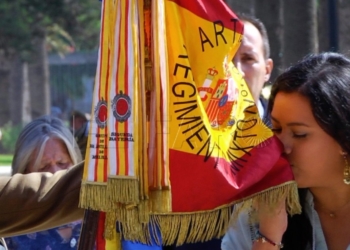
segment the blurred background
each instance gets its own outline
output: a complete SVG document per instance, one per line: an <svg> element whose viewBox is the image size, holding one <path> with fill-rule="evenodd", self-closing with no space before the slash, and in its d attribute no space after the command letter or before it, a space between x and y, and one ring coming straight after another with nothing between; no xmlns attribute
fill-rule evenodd
<svg viewBox="0 0 350 250"><path fill-rule="evenodd" d="M348 21L350 16L350 0L226 0L227 5L237 13L241 12L248 13L260 19L266 26L269 38L271 50L271 56L274 62L274 68L271 81L287 67L296 62L304 56L310 53L315 53L325 51L337 51L349 56L350 44L350 22Z"/></svg>
<svg viewBox="0 0 350 250"><path fill-rule="evenodd" d="M12 151L19 132L24 124L39 116L46 114L53 114L68 122L70 115L75 111L89 114L91 111L92 95L96 68L99 39L101 2L97 0L18 0L14 1L0 1L0 127L2 134L2 139L0 143L0 154L10 155ZM314 53L322 51L338 51L349 55L350 45L350 23L347 19L350 15L350 0L226 0L227 5L237 13L243 12L252 14L262 20L267 27L271 48L271 55L275 65L271 80L267 85L271 84L276 76L287 67L309 53Z"/></svg>
<svg viewBox="0 0 350 250"><path fill-rule="evenodd" d="M96 68L99 40L101 2L97 0L86 0L82 1L76 0L16 0L16 1L0 1L0 126L2 133L2 139L0 143L0 153L11 153L18 134L23 125L35 118L45 114L52 114L68 122L69 116L76 110L87 114L91 112L92 95Z"/></svg>

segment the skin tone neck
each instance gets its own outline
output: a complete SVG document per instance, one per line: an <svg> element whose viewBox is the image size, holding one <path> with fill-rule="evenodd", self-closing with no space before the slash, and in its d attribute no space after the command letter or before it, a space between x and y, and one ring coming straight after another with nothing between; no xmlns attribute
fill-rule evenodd
<svg viewBox="0 0 350 250"><path fill-rule="evenodd" d="M347 208L350 208L350 188L344 184L343 184L330 188L310 188L310 190L314 196L314 200L316 209L328 214L332 212L336 213L334 214L340 213Z"/></svg>

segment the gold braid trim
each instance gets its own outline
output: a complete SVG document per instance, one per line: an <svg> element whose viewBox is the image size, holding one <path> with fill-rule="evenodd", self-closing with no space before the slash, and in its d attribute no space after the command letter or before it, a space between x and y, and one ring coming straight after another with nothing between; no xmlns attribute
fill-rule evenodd
<svg viewBox="0 0 350 250"><path fill-rule="evenodd" d="M104 234L104 238L108 240L113 240L115 235L116 230L115 226L117 219L115 213L110 211L111 212L106 212L106 216L105 223L104 228L105 226ZM120 236L119 233L118 236ZM121 236L120 239L121 241Z"/></svg>
<svg viewBox="0 0 350 250"><path fill-rule="evenodd" d="M143 201L139 204L118 204L113 211L106 214L105 233L105 237L110 240L112 235L112 230L116 230L115 226L117 220L117 228L125 240L136 241L142 242L150 244L151 235L147 227L149 220L148 205L148 201ZM147 218L147 221L144 219Z"/></svg>
<svg viewBox="0 0 350 250"><path fill-rule="evenodd" d="M79 207L81 208L102 211L106 211L110 210L111 206L111 203L104 197L107 197L107 184L105 183L94 182L88 181L82 181L82 185L80 191Z"/></svg>
<svg viewBox="0 0 350 250"><path fill-rule="evenodd" d="M125 204L132 203L137 203L137 205L140 201L140 190L139 181L136 177L124 176L110 176L108 177L107 186L107 199L111 201L113 203L121 203Z"/></svg>
<svg viewBox="0 0 350 250"><path fill-rule="evenodd" d="M257 206L260 204L268 204L272 212L278 203L279 204L282 199L286 198L286 209L288 214L292 215L301 213L301 206L299 202L299 197L298 192L297 185L295 181L290 181L277 186L272 187L261 192L245 198L242 200L235 202L236 206L235 205L231 220L234 222L242 211L252 210L253 204Z"/></svg>
<svg viewBox="0 0 350 250"><path fill-rule="evenodd" d="M301 212L296 182L291 181L268 189L261 192L245 198L217 208L212 210L182 213L160 212L149 211L151 205L150 200L146 200L142 201L138 204L134 203L124 204L118 204L113 211L114 217L121 225L119 229L121 233L126 240L142 242L149 245L152 240L157 244L168 245L176 244L178 246L187 243L191 243L207 241L214 238L219 238L224 235L231 221L237 219L240 212L251 209L253 204L262 202L269 205L272 209L286 196L286 208L288 213L292 215ZM109 220L110 225L105 227L115 226L115 219ZM161 236L156 232L160 231Z"/></svg>
<svg viewBox="0 0 350 250"><path fill-rule="evenodd" d="M163 245L168 245L175 244L178 246L187 243L191 243L207 241L211 239L223 236L227 229L232 211L232 206L225 206L213 210L188 213L159 214L152 215L152 221L151 223L156 225L160 228L162 241Z"/></svg>

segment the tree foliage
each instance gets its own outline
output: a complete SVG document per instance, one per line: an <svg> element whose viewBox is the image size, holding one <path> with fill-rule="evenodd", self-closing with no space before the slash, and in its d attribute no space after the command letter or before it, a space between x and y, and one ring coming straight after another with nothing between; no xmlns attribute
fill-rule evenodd
<svg viewBox="0 0 350 250"><path fill-rule="evenodd" d="M36 37L47 36L51 38L50 42L57 45L56 47L51 45L50 49L59 48L59 43L64 44L73 49L80 49L84 50L96 48L98 44L100 17L100 9L101 3L97 0L44 0L4 0L0 2L0 49L7 51L15 50L21 53L27 53L32 51L32 40Z"/></svg>
<svg viewBox="0 0 350 250"><path fill-rule="evenodd" d="M67 15L65 18L65 28L72 37L75 43L77 50L88 50L97 49L99 44L100 22L101 2L98 0L86 0L82 1L76 0L67 0L65 7L69 9L66 11Z"/></svg>

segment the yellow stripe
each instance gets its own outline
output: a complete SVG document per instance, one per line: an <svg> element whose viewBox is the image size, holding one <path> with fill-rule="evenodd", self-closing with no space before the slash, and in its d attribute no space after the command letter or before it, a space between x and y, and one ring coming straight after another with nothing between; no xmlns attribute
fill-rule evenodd
<svg viewBox="0 0 350 250"><path fill-rule="evenodd" d="M120 1L121 9L119 13L121 21L120 28L119 40L120 46L119 44L120 52L118 68L118 82L117 80L118 91L123 91L124 94L125 92L124 84L127 79L125 79L126 57L126 53L127 49L125 46L125 39L127 35L127 31L125 28L125 24L129 21L125 18L127 18L127 14L125 10L127 1ZM127 175L126 171L125 170L125 155L124 142L122 141L118 141L117 144L117 149L119 156L118 160L119 162L118 169L119 167L119 174L122 175ZM118 132L123 132L124 130L124 123L117 122Z"/></svg>
<svg viewBox="0 0 350 250"><path fill-rule="evenodd" d="M157 108L155 111L156 113L156 132L157 130L156 137L156 165L153 173L154 175L154 182L153 184L155 188L161 187L161 170L163 166L163 162L162 160L163 156L161 150L163 148L162 137L163 134L161 121L162 122L161 110ZM161 101L161 84L159 72L160 67L160 63L159 59L160 57L158 48L159 46L159 33L157 27L159 21L157 14L153 14L156 20L154 21L156 26L153 33L154 37L153 44L154 42L154 52L156 55L154 59L154 77L156 96L156 107L160 107Z"/></svg>
<svg viewBox="0 0 350 250"><path fill-rule="evenodd" d="M120 237L119 233L115 232L115 230L113 230L113 240L107 240L106 238L105 243L105 250L122 250L121 245Z"/></svg>
<svg viewBox="0 0 350 250"><path fill-rule="evenodd" d="M142 164L139 161L139 145L142 145L140 139L140 131L142 127L142 121L141 114L142 110L141 106L142 102L141 98L140 93L141 84L139 76L140 75L139 48L140 44L143 44L142 41L139 41L138 34L144 30L141 30L139 24L134 22L135 18L137 20L138 16L143 14L135 12L138 11L137 5L137 1L131 0L131 14L132 42L133 58L134 64L131 66L129 62L129 75L131 70L134 77L134 81L132 83L132 90L128 90L132 99L132 111L131 118L134 124L133 131L131 129L127 129L133 134L134 141L133 143L129 143L129 147L134 147L133 154L128 153L127 157L133 158L134 165L129 164L129 172L132 168L134 172L134 176L139 176L139 164Z"/></svg>

